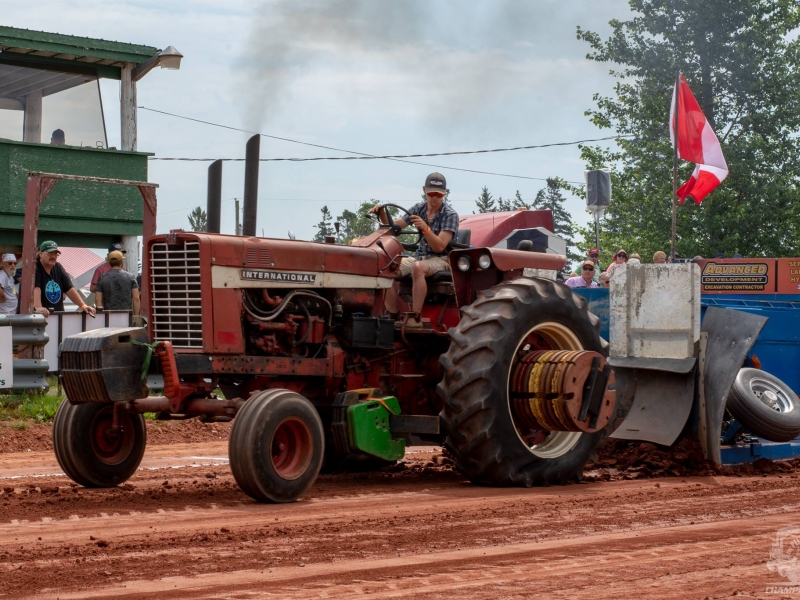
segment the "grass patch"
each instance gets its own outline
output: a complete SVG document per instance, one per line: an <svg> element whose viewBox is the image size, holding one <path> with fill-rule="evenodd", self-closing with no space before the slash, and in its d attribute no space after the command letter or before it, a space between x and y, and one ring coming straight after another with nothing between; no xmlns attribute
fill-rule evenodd
<svg viewBox="0 0 800 600"><path fill-rule="evenodd" d="M20 429L25 429L24 420L34 420L38 422L49 422L53 419L62 399L61 395L57 393L57 387L58 382L56 377L48 377L47 379L50 389L44 392L35 391L4 395L0 395L0 420L16 420L20 422L11 426Z"/></svg>

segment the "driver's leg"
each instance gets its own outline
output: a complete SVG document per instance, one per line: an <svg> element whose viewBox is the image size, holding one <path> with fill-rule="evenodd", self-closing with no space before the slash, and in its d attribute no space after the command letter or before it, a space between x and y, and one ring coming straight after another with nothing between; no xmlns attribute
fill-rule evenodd
<svg viewBox="0 0 800 600"><path fill-rule="evenodd" d="M386 289L384 297L384 305L386 312L395 317L398 311L397 305L398 291L398 283L394 282L392 286ZM413 258L409 257L405 257L400 260L398 279L412 273L414 265L418 262Z"/></svg>
<svg viewBox="0 0 800 600"><path fill-rule="evenodd" d="M427 283L426 279L431 273L429 264L425 261L419 261L414 264L412 269L413 285L412 291L413 309L415 313L420 314L422 310L427 292Z"/></svg>
<svg viewBox="0 0 800 600"><path fill-rule="evenodd" d="M398 311L397 307L397 303L398 291L397 292L398 282L393 282L392 286L385 290L384 302L384 306L387 313L395 317Z"/></svg>

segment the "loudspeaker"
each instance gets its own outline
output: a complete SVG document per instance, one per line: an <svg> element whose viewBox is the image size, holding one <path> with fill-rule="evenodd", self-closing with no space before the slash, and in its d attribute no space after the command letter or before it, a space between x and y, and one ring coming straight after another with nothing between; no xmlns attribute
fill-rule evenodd
<svg viewBox="0 0 800 600"><path fill-rule="evenodd" d="M587 209L593 212L603 210L610 205L611 193L611 178L608 172L600 170L585 171L587 187Z"/></svg>

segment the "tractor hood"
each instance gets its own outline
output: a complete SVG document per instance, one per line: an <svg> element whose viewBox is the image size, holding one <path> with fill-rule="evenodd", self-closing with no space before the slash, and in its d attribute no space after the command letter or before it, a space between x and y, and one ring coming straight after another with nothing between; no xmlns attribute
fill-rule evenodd
<svg viewBox="0 0 800 600"><path fill-rule="evenodd" d="M389 269L379 272L388 262L386 255L379 249L337 245L295 240L273 239L192 232L174 231L167 235L154 236L147 241L149 249L161 247L166 243L170 246L193 245L199 249L200 266L210 265L212 274L212 288L234 287L320 287L381 288L390 287L392 280Z"/></svg>
<svg viewBox="0 0 800 600"><path fill-rule="evenodd" d="M494 247L508 236L515 230L534 229L540 227L552 232L554 225L551 211L547 210L519 210L521 211L472 214L461 217L459 224L460 229L465 228L471 230L470 244L475 247Z"/></svg>

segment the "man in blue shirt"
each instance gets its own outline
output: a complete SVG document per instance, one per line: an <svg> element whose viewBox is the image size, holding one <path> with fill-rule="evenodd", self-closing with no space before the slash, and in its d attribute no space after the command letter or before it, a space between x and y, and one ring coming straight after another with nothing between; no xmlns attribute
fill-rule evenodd
<svg viewBox="0 0 800 600"><path fill-rule="evenodd" d="M74 303L80 307L80 311L91 315L95 315L95 309L86 305L72 283L71 279L67 273L57 261L60 251L54 241L49 240L42 243L39 248L37 260L35 264L34 303L34 312L44 314L47 318L53 311L64 311L64 296L69 297Z"/></svg>
<svg viewBox="0 0 800 600"><path fill-rule="evenodd" d="M448 193L445 177L439 173L432 173L426 179L423 191L425 200L413 206L409 211L410 216L404 215L394 220L395 225L405 228L411 224L418 228L423 235L414 258L404 257L400 263L399 278L411 273L413 282L412 294L414 315L406 321L406 328L421 328L422 324L419 315L422 309L427 291L427 278L438 272L451 270L447 256L449 243L457 233L459 220L458 214L445 200ZM394 287L387 289L385 300L386 311L390 313L397 313L397 291ZM379 206L374 206L370 212L377 214L383 223L388 224L389 220L385 211L381 211Z"/></svg>

